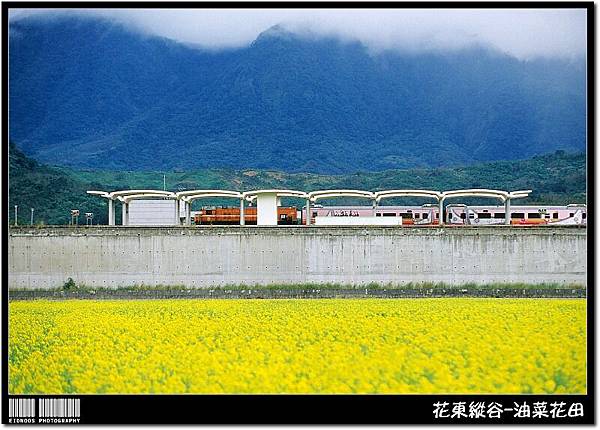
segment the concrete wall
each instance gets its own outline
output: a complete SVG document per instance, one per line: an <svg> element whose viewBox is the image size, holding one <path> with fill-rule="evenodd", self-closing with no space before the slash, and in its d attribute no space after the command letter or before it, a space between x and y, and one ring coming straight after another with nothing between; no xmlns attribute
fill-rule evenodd
<svg viewBox="0 0 600 430"><path fill-rule="evenodd" d="M210 227L92 227L11 228L9 238L9 288L44 288L64 285L68 277L86 285L112 287L137 284L178 284L193 287L244 283L249 285L280 283L329 282L353 284L378 283L402 283L427 281L460 284L468 282L545 282L586 284L587 258L586 228L573 227L455 227L433 228L379 227L306 227L298 226L262 227L252 226Z"/></svg>

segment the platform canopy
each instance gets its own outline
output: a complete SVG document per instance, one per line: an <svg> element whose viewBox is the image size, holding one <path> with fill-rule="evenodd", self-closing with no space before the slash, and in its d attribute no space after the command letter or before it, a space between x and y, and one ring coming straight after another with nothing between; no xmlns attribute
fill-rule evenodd
<svg viewBox="0 0 600 430"><path fill-rule="evenodd" d="M177 198L186 202L191 202L197 199L204 198L233 198L242 199L244 195L240 192L228 190L213 190L199 189L197 190L191 190L183 191L175 193Z"/></svg>
<svg viewBox="0 0 600 430"><path fill-rule="evenodd" d="M108 199L108 221L109 225L115 225L115 210L114 201L117 200L123 204L122 219L122 225L128 225L129 211L129 202L132 200L141 199L164 198L177 200L177 196L173 192L161 190L124 190L111 192L92 190L86 192L91 195L95 195L104 198Z"/></svg>
<svg viewBox="0 0 600 430"><path fill-rule="evenodd" d="M105 198L110 198L110 193L105 191L90 190L86 192L88 193L86 194L94 195Z"/></svg>
<svg viewBox="0 0 600 430"><path fill-rule="evenodd" d="M515 191L509 192L509 198L513 199L514 198L523 198L528 197L532 190L518 190L520 191Z"/></svg>
<svg viewBox="0 0 600 430"><path fill-rule="evenodd" d="M146 192L145 193L131 194L116 197L117 200L124 203L128 203L132 200L141 200L158 198L167 199L171 199L176 200L176 197L173 195L158 194Z"/></svg>
<svg viewBox="0 0 600 430"><path fill-rule="evenodd" d="M106 198L112 200L118 200L122 201L127 200L137 199L162 197L163 198L176 198L175 193L169 191L159 190L124 190L120 191L109 192L101 191L87 191L88 194L95 195Z"/></svg>
<svg viewBox="0 0 600 430"><path fill-rule="evenodd" d="M509 192L500 190L486 189L464 189L462 190L458 190L446 191L440 194L442 199L460 197L482 197L497 198L504 202L508 199L525 198L533 191L531 190L525 190Z"/></svg>
<svg viewBox="0 0 600 430"><path fill-rule="evenodd" d="M432 198L438 201L442 198L442 193L437 191L417 189L399 189L397 190L389 190L379 191L374 193L377 204L382 199L386 198L407 197L419 197Z"/></svg>
<svg viewBox="0 0 600 430"><path fill-rule="evenodd" d="M445 200L450 198L465 197L483 197L500 199L505 205L505 222L510 224L510 204L512 199L528 197L532 190L503 191L491 189L474 188L440 192L434 190L412 189L401 189L383 190L375 192L360 190L344 189L318 190L307 193L302 191L285 189L264 189L245 192L226 190L190 190L178 192L159 190L127 190L110 192L94 190L87 191L88 194L108 199L109 207L109 225L114 225L114 200L122 201L124 208L124 225L128 223L129 202L136 199L165 198L183 202L186 218L186 224L190 225L191 207L191 202L196 199L205 198L236 198L240 200L240 223L244 225L244 201L257 202L257 225L277 225L278 215L277 208L280 204L281 197L303 198L307 200L306 209L307 225L310 225L312 212L310 208L312 202L316 202L321 199L341 197L364 198L373 200L373 209L383 198L406 197L422 197L436 199L439 207L440 214L442 214ZM175 204L175 223L180 224L180 204ZM443 225L443 219L441 215L438 222Z"/></svg>
<svg viewBox="0 0 600 430"><path fill-rule="evenodd" d="M355 197L362 198L375 199L375 193L367 191L360 190L338 189L331 190L321 190L315 191L308 193L308 197L311 201L315 202L320 199L336 197Z"/></svg>
<svg viewBox="0 0 600 430"><path fill-rule="evenodd" d="M256 200L257 225L260 226L276 226L278 223L278 208L281 203L281 197L291 197L308 199L308 194L301 191L285 189L262 189L243 193L244 199L251 202Z"/></svg>
<svg viewBox="0 0 600 430"><path fill-rule="evenodd" d="M293 190L285 189L262 189L260 190L249 191L243 193L243 196L246 200L251 201L262 195L274 195L277 197L287 197L304 198L304 199L308 198L308 194L302 191Z"/></svg>

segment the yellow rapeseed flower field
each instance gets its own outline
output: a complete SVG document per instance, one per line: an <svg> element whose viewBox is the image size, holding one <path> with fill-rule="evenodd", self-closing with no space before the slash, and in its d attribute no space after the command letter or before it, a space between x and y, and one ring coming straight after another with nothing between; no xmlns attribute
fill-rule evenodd
<svg viewBox="0 0 600 430"><path fill-rule="evenodd" d="M13 394L36 393L586 393L586 301L581 299L452 299L197 300L97 301L45 301L11 302L9 306L9 391Z"/></svg>

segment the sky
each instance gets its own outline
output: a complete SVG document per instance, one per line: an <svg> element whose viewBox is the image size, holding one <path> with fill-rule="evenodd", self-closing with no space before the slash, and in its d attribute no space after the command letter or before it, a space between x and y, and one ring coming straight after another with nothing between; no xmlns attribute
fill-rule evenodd
<svg viewBox="0 0 600 430"><path fill-rule="evenodd" d="M476 45L488 46L520 59L525 60L541 57L575 59L584 57L586 50L586 9L343 9L235 9L103 9L67 10L66 14L99 15L121 23L140 32L166 37L182 42L198 44L210 49L241 47L250 44L263 31L275 25L280 25L293 32L313 37L322 35L339 37L344 40L361 42L374 51L393 49L405 51L454 50ZM52 10L22 10L11 10L10 17L11 21L27 18L32 15L48 18L58 13Z"/></svg>

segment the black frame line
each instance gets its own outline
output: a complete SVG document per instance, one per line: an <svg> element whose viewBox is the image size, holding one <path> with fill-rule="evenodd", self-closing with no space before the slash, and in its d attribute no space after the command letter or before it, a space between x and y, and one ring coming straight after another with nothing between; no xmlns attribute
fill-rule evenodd
<svg viewBox="0 0 600 430"><path fill-rule="evenodd" d="M2 213L2 263L2 423L8 423L8 310L8 236L9 232L8 199L9 138L8 125L8 18L9 10L15 8L35 9L40 8L156 9L227 8L278 9L282 8L381 9L439 8L444 9L484 9L491 8L508 9L564 9L585 8L587 13L587 207L592 216L588 217L587 228L588 241L587 304L587 394L583 395L374 395L125 395L60 395L61 398L81 398L81 424L165 424L169 423L192 424L293 424L367 424L371 423L388 424L400 423L411 424L443 423L458 424L515 423L525 424L595 423L595 298L595 190L595 71L595 10L593 2L531 2L465 2L386 2L382 1L336 2L331 1L315 2L297 1L281 2L184 2L180 1L138 2L42 2L8 1L2 3L2 143L2 201L4 209ZM432 418L432 404L438 401L471 401L500 402L510 406L515 401L531 403L538 401L582 402L586 413L581 419L541 419L517 420L507 415L501 419L455 420ZM56 398L49 395L19 396L9 398ZM225 406L232 412L225 414L220 411Z"/></svg>

